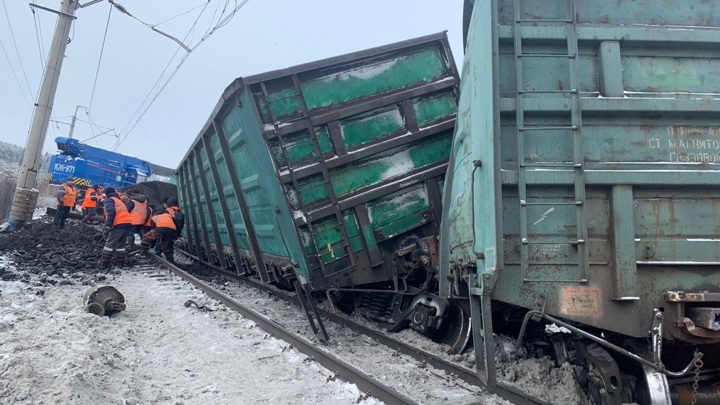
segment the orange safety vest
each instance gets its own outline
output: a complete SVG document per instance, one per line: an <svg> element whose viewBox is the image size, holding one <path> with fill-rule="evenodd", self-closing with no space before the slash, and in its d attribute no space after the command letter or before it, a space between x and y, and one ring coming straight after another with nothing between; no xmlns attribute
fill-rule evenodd
<svg viewBox="0 0 720 405"><path fill-rule="evenodd" d="M132 221L132 225L137 226L142 225L146 222L147 206L147 202L140 202L136 200L133 200L134 204L134 207L130 214Z"/></svg>
<svg viewBox="0 0 720 405"><path fill-rule="evenodd" d="M151 222L153 218L152 217L152 210L153 209L149 208L150 212L150 214L147 219L147 220L144 224L145 227L149 227L151 226Z"/></svg>
<svg viewBox="0 0 720 405"><path fill-rule="evenodd" d="M119 198L115 197L111 197L114 203L115 207L115 217L112 226L115 226L123 224L131 224L132 222L130 214L127 209L125 205ZM104 215L107 220L108 214L106 209Z"/></svg>
<svg viewBox="0 0 720 405"><path fill-rule="evenodd" d="M173 220L172 216L168 212L161 214L152 217L152 219L156 223L156 227L163 228L167 228L175 230L177 229Z"/></svg>
<svg viewBox="0 0 720 405"><path fill-rule="evenodd" d="M96 193L96 197L97 199L98 195L93 188L88 188L85 193L85 197L82 206L81 204L81 208L85 209L90 208L96 208L97 202L93 201L91 197L92 193Z"/></svg>
<svg viewBox="0 0 720 405"><path fill-rule="evenodd" d="M77 190L72 186L68 185L64 183L60 185L62 185L65 190L65 193L62 199L63 205L67 207L74 207L77 194ZM59 206L59 202L55 204Z"/></svg>

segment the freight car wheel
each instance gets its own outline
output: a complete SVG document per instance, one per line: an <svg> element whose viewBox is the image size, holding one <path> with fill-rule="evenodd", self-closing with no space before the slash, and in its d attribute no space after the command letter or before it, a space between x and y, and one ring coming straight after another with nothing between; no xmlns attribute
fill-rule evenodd
<svg viewBox="0 0 720 405"><path fill-rule="evenodd" d="M637 403L643 405L668 404L671 403L668 379L665 375L650 368L637 363L633 361L628 361L623 367L623 371L630 374L638 382L633 388L633 400ZM638 342L634 340L628 340L623 345L625 349L644 358L649 359L649 349L642 342Z"/></svg>
<svg viewBox="0 0 720 405"><path fill-rule="evenodd" d="M471 331L471 322L470 318L456 301L451 300L448 309L448 313L443 322L443 326L433 338L437 341L451 346L447 354L456 354L464 352L470 342L472 334Z"/></svg>

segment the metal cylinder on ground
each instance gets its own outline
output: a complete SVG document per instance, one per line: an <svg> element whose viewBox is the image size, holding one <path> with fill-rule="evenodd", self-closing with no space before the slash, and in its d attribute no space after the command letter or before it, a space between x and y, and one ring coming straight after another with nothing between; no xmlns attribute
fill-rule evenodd
<svg viewBox="0 0 720 405"><path fill-rule="evenodd" d="M108 315L108 316L126 309L125 298L117 289L111 286L101 285L90 288L84 293L83 302L86 311L101 316Z"/></svg>

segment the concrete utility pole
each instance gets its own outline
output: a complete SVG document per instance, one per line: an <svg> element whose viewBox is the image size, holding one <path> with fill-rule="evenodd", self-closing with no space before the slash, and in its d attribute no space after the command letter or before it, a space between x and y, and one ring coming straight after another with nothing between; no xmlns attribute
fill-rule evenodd
<svg viewBox="0 0 720 405"><path fill-rule="evenodd" d="M73 135L77 118L77 113L79 109L79 108L83 108L87 111L87 108L83 106L77 105L76 109L71 121L69 135L68 137L71 139L73 138Z"/></svg>
<svg viewBox="0 0 720 405"><path fill-rule="evenodd" d="M41 162L42 148L45 140L61 69L73 20L77 18L74 15L79 5L78 0L64 0L60 11L50 10L58 14L58 18L38 98L32 119L31 127L25 147L17 181L17 186L13 200L8 224L3 225L3 230L13 231L19 229L26 222L31 220L37 201L39 191L35 189L37 177ZM47 9L40 6L34 6L43 9Z"/></svg>

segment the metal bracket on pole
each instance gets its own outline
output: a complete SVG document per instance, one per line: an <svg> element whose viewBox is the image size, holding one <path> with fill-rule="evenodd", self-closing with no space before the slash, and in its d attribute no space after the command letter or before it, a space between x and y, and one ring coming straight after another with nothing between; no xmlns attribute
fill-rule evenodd
<svg viewBox="0 0 720 405"><path fill-rule="evenodd" d="M55 10L42 6L32 3L28 3L30 7L38 8L38 9L54 13L60 15L68 17L74 20L78 18L77 17L71 14L70 14L56 10Z"/></svg>
<svg viewBox="0 0 720 405"><path fill-rule="evenodd" d="M174 41L184 49L188 52L189 52L193 51L181 41L178 39L156 28L155 26L151 26L150 29Z"/></svg>
<svg viewBox="0 0 720 405"><path fill-rule="evenodd" d="M84 8L92 5L104 1L102 0L94 0L90 1L88 3L82 4L79 5L79 8Z"/></svg>

